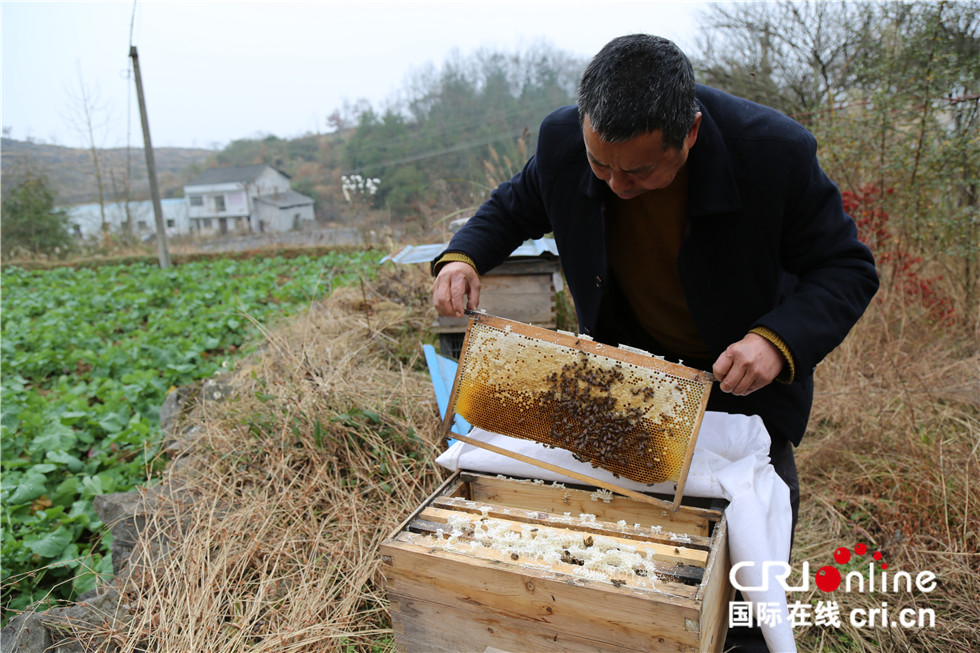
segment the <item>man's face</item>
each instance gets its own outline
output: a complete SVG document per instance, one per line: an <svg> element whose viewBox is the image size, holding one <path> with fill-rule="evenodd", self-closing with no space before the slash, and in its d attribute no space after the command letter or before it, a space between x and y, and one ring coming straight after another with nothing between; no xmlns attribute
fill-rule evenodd
<svg viewBox="0 0 980 653"><path fill-rule="evenodd" d="M696 140L702 114L697 113L692 127L680 149L664 148L661 130L647 133L621 143L610 143L601 139L593 129L588 114L584 119L583 132L588 160L595 175L607 183L616 195L623 199L631 199L647 191L664 188L670 185L686 161L690 150Z"/></svg>

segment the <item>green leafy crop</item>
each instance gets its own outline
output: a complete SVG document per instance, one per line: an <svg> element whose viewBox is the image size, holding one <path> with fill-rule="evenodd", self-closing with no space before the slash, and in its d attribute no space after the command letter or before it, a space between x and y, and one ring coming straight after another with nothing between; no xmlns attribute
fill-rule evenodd
<svg viewBox="0 0 980 653"><path fill-rule="evenodd" d="M313 257L229 259L184 264L164 270L148 264L28 271L13 267L3 270L0 346L2 381L0 408L2 535L2 587L3 621L31 604L49 605L94 588L98 575L111 573L111 561L92 502L96 495L129 490L150 480L159 461L159 409L170 389L211 376L231 364L257 332L256 326L287 315L328 294L335 287L375 273L379 252L361 251Z"/></svg>

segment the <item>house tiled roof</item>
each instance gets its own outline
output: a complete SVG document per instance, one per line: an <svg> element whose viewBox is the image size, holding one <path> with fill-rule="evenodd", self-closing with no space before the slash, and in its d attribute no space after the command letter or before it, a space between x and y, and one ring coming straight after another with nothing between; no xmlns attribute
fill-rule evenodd
<svg viewBox="0 0 980 653"><path fill-rule="evenodd" d="M251 182L258 178L267 168L276 169L266 164L255 164L257 165L214 168L203 171L185 185L190 186L206 185L237 182ZM277 170L279 172L288 178L288 175Z"/></svg>
<svg viewBox="0 0 980 653"><path fill-rule="evenodd" d="M263 195L255 198L256 201L283 209L298 206L314 204L314 199L292 190L288 190L272 194Z"/></svg>

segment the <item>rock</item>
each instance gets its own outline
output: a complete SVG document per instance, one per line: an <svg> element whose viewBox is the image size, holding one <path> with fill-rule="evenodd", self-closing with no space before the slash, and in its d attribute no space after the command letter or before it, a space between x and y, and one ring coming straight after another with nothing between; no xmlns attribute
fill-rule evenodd
<svg viewBox="0 0 980 653"><path fill-rule="evenodd" d="M163 448L170 453L178 453L186 447L188 440L188 428L183 427L183 422L193 409L201 395L199 383L189 385L178 388L169 393L160 408L160 423L163 436Z"/></svg>
<svg viewBox="0 0 980 653"><path fill-rule="evenodd" d="M224 399L233 393L234 387L232 384L221 377L213 377L204 382L201 387L200 396L202 402L217 401Z"/></svg>
<svg viewBox="0 0 980 653"><path fill-rule="evenodd" d="M193 385L178 387L168 394L160 408L160 425L166 439L176 438L181 421L193 407L192 401L197 392L197 388Z"/></svg>
<svg viewBox="0 0 980 653"><path fill-rule="evenodd" d="M118 577L128 564L139 539L139 534L146 526L144 499L141 492L130 492L95 496L93 500L93 508L113 535L110 550L112 556L114 576Z"/></svg>
<svg viewBox="0 0 980 653"><path fill-rule="evenodd" d="M83 653L94 650L107 650L105 635L120 627L131 618L126 609L120 605L120 595L113 587L108 586L98 595L86 602L49 610L39 615L40 621L48 632L57 653Z"/></svg>
<svg viewBox="0 0 980 653"><path fill-rule="evenodd" d="M87 601L64 607L52 608L44 612L27 612L12 618L0 635L0 653L83 653L94 650L109 650L103 638L95 635L95 629L108 627L109 632L131 618L126 608L120 605L120 596L117 590L110 586L101 589L99 593Z"/></svg>
<svg viewBox="0 0 980 653"><path fill-rule="evenodd" d="M53 642L49 633L41 621L42 613L32 612L26 612L12 618L0 634L0 653L42 653L50 648Z"/></svg>
<svg viewBox="0 0 980 653"><path fill-rule="evenodd" d="M234 386L226 380L225 375L221 375L178 388L168 394L160 410L160 422L163 435L163 449L176 457L194 444L201 433L201 428L193 424L185 424L186 419L196 407L204 403L223 400L233 393Z"/></svg>

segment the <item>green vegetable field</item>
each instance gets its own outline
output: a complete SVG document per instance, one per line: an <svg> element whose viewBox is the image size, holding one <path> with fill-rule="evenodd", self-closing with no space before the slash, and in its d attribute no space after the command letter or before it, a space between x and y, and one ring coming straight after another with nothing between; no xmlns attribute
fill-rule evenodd
<svg viewBox="0 0 980 653"><path fill-rule="evenodd" d="M2 599L4 619L36 602L48 603L71 598L94 587L97 574L112 572L107 543L100 535L101 522L91 507L95 495L129 490L147 481L159 463L159 410L169 390L213 375L233 363L248 341L254 342L259 327L300 310L338 286L374 275L381 255L378 251L355 251L314 256L229 259L187 263L163 270L149 263L31 271L9 266L2 271L2 358L2 488L0 492L2 507Z"/></svg>

